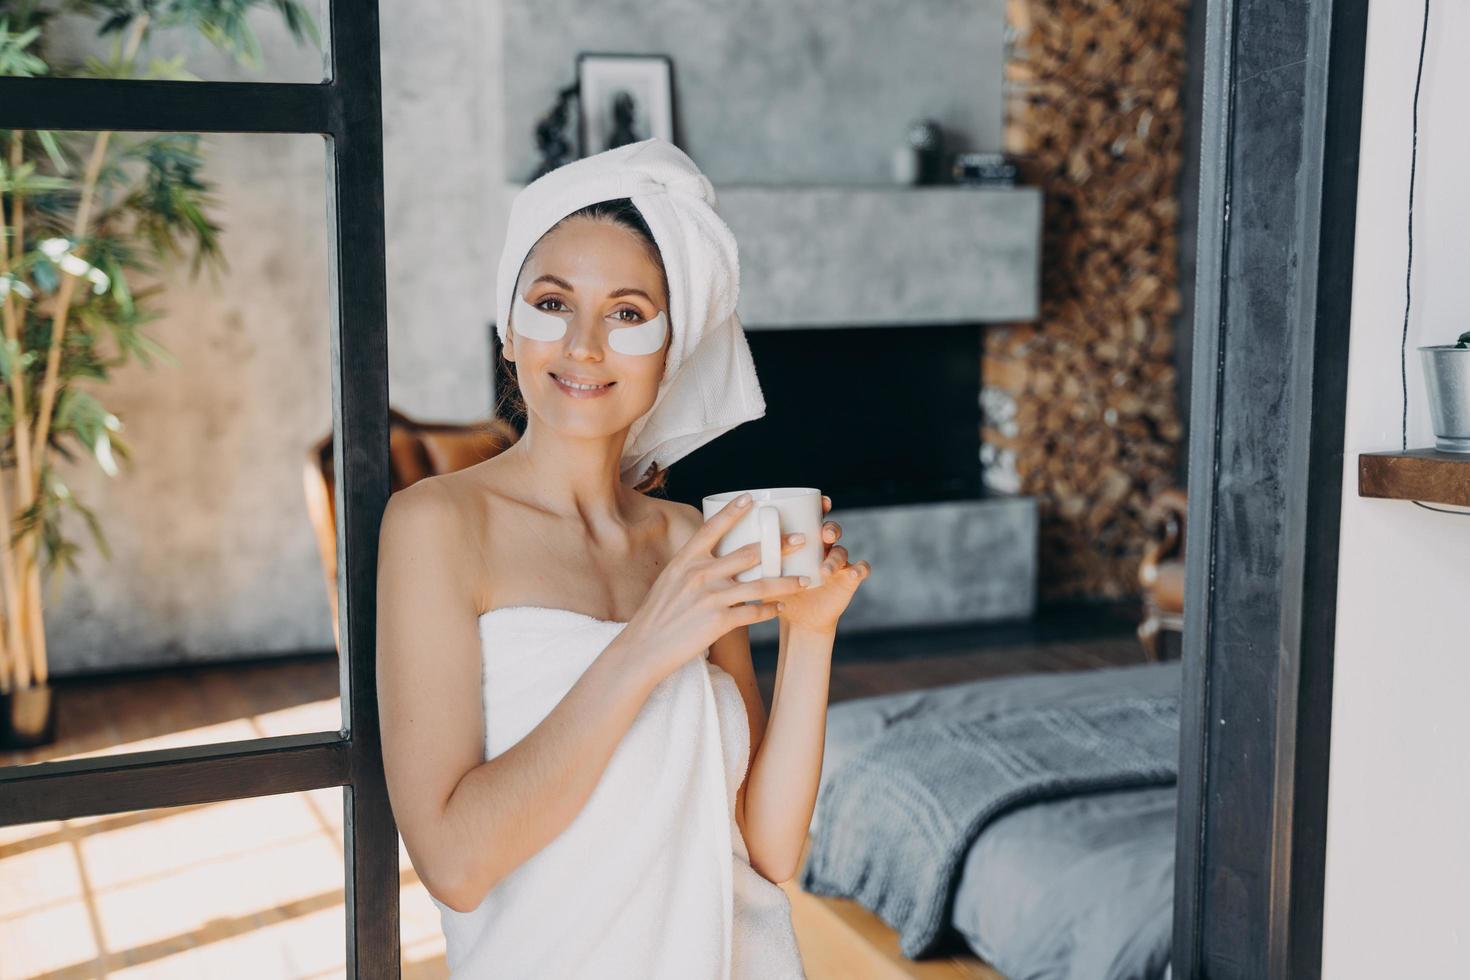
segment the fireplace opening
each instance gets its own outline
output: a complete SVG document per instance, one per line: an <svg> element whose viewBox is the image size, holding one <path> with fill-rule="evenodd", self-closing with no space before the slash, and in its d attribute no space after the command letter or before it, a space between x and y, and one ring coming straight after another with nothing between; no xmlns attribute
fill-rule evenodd
<svg viewBox="0 0 1470 980"><path fill-rule="evenodd" d="M741 425L675 463L670 470L668 496L697 506L704 494L763 486L818 486L843 508L973 499L982 496L980 457L981 423L979 402L982 328L976 324L904 325L746 330L767 407L765 417Z"/></svg>
<svg viewBox="0 0 1470 980"><path fill-rule="evenodd" d="M980 389L982 327L977 324L903 325L806 328L746 329L767 407L765 416L739 426L672 464L666 495L697 506L704 494L763 486L818 486L843 508L976 499L983 496L980 457L981 430ZM491 339L497 385L509 382L493 329Z"/></svg>

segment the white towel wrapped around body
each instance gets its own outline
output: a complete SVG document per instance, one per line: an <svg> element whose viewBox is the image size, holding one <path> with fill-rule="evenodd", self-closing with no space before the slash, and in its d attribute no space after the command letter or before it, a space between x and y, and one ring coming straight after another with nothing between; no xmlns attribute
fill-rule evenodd
<svg viewBox="0 0 1470 980"><path fill-rule="evenodd" d="M437 901L453 979L570 980L583 977L604 980L799 980L804 977L785 892L754 870L734 816L734 798L748 765L749 731L745 706L733 678L708 660L708 650L665 678L652 692L615 751L585 807L561 834L498 883L475 910L461 914ZM501 754L536 728L625 624L545 606L510 606L481 615L486 760Z"/></svg>

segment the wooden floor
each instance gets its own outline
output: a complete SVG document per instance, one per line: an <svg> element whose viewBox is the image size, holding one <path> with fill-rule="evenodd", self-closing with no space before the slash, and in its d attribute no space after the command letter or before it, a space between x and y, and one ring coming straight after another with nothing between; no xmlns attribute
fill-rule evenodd
<svg viewBox="0 0 1470 980"><path fill-rule="evenodd" d="M341 788L306 793L0 828L0 978L335 977L344 975ZM0 766L336 729L340 726L337 659L329 654L273 662L195 667L59 681L58 741L44 749L0 755ZM835 649L831 701L1021 672L1082 669L1141 661L1125 610L1054 610L1033 622L842 638ZM863 977L998 978L998 974L965 957L914 964L898 955L892 931L855 903L806 895L786 882L810 980ZM399 842L403 975L424 978L446 976L439 918ZM752 653L769 704L776 651L759 645Z"/></svg>

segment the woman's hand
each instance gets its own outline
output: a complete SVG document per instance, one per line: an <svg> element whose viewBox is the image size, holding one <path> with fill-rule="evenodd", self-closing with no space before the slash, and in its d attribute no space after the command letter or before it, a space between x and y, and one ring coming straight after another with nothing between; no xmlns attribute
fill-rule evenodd
<svg viewBox="0 0 1470 980"><path fill-rule="evenodd" d="M847 548L834 544L841 536L841 526L833 521L826 521L821 528L825 551L821 571L821 581L780 599L780 618L789 626L812 631L835 632L837 621L845 610L857 588L870 575L871 565L865 560L849 565ZM832 506L829 496L822 495L823 514L829 512Z"/></svg>
<svg viewBox="0 0 1470 980"><path fill-rule="evenodd" d="M756 541L719 558L712 554L718 542L751 508L748 494L729 502L694 533L658 576L641 606L615 640L641 668L647 668L651 683L658 682L735 628L774 618L777 612L776 599L801 590L799 576L781 576L746 582L734 582L734 575L761 562L760 544ZM783 556L794 552L800 546L789 538L782 545ZM746 606L746 600L762 600Z"/></svg>

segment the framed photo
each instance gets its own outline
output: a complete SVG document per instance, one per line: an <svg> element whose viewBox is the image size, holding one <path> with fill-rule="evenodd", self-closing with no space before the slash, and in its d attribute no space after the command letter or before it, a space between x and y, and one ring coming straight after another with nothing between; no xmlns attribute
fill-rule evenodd
<svg viewBox="0 0 1470 980"><path fill-rule="evenodd" d="M672 85L672 62L668 56L584 52L578 55L578 112L581 155L585 157L610 148L656 136L674 143L674 101Z"/></svg>

